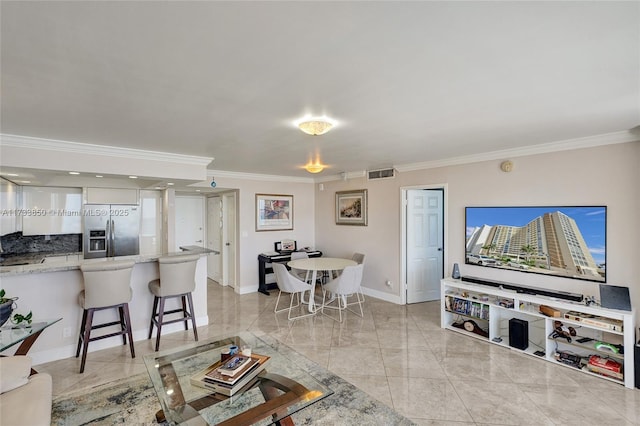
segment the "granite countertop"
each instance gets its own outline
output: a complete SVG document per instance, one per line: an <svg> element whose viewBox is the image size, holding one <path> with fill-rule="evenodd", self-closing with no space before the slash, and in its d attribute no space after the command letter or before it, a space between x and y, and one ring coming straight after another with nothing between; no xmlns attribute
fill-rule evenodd
<svg viewBox="0 0 640 426"><path fill-rule="evenodd" d="M39 252L35 253L15 254L3 254L0 258L0 267L25 265L30 264L38 264L43 262L45 258L50 257L75 256L82 255L82 252Z"/></svg>
<svg viewBox="0 0 640 426"><path fill-rule="evenodd" d="M122 260L131 260L137 263L144 263L157 261L159 257L189 255L194 254L207 255L212 253L219 254L217 251L198 246L180 247L183 251L166 253L137 255L92 259L84 259L81 252L67 253L36 253L6 257L0 264L0 277L38 273L67 271L79 269L81 264L88 263L121 261ZM53 257L57 258L55 262L48 263L44 260L49 257ZM68 257L65 260L60 258L64 256Z"/></svg>

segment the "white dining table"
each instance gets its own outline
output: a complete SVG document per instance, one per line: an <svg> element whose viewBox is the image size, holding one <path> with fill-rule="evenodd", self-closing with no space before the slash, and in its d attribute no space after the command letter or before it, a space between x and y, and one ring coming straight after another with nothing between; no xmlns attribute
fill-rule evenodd
<svg viewBox="0 0 640 426"><path fill-rule="evenodd" d="M290 268L312 272L311 281L312 287L309 299L309 312L315 312L315 306L314 295L315 293L315 284L317 280L317 275L318 271L338 271L343 269L348 266L354 266L358 263L350 259L325 257L317 257L315 258L307 258L291 260L287 264Z"/></svg>

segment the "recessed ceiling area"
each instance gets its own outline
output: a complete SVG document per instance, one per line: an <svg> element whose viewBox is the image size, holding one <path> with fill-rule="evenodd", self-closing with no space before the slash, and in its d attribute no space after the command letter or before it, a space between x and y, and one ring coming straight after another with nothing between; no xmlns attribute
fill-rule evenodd
<svg viewBox="0 0 640 426"><path fill-rule="evenodd" d="M72 175L68 172L63 171L19 168L15 168L2 166L0 170L0 177L22 186L93 187L101 187L132 188L155 190L173 189L180 193L212 193L224 191L224 189L212 188L193 181L180 179L162 180L142 176L132 179L127 176L104 174L97 178L95 174L82 173Z"/></svg>
<svg viewBox="0 0 640 426"><path fill-rule="evenodd" d="M6 134L216 158L209 170L313 178L532 147L629 130L640 124L640 2L215 2L1 1L0 6L2 133ZM322 136L308 136L294 126L295 119L307 115L333 117L341 124ZM303 166L318 161L327 168L312 176ZM135 185L152 188L162 183L140 177ZM63 176L55 176L55 182L64 182Z"/></svg>

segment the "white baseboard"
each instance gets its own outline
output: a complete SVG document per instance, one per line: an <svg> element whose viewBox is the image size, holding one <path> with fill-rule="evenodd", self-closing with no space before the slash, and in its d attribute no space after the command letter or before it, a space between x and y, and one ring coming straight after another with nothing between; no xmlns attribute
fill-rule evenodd
<svg viewBox="0 0 640 426"><path fill-rule="evenodd" d="M365 287L361 287L364 294L372 297L378 299L386 301L391 303L398 304L402 303L400 296L387 293Z"/></svg>

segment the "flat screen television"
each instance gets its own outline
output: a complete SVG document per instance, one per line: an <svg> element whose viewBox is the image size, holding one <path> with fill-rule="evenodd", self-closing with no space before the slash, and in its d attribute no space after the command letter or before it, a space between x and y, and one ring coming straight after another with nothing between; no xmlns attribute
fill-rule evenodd
<svg viewBox="0 0 640 426"><path fill-rule="evenodd" d="M465 207L465 263L473 265L591 281L606 282L606 226L607 206L559 206L523 207Z"/></svg>

